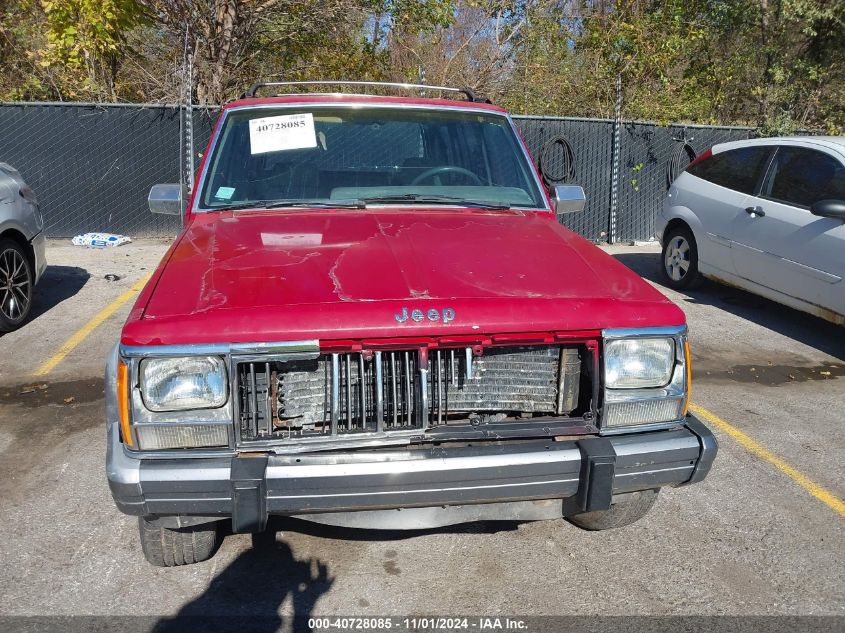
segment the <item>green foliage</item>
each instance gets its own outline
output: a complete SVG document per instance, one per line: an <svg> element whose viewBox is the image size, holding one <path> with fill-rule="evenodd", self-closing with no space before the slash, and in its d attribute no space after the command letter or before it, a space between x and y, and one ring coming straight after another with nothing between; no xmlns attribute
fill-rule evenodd
<svg viewBox="0 0 845 633"><path fill-rule="evenodd" d="M67 96L74 97L87 92L104 97L115 96L115 83L120 64L130 51L126 45L126 34L144 23L145 17L139 5L133 0L42 0L40 4L46 19L45 24L46 45L39 52L39 64L45 67L61 65L68 80L62 82L70 86L64 90ZM70 87L81 82L81 87Z"/></svg>
<svg viewBox="0 0 845 633"><path fill-rule="evenodd" d="M429 32L439 27L447 27L451 25L456 3L452 0L370 0L364 5L373 15L389 16L391 27L406 31L411 30L415 32Z"/></svg>
<svg viewBox="0 0 845 633"><path fill-rule="evenodd" d="M422 71L429 82L468 85L516 112L610 118L615 114L617 76L622 80L622 114L625 119L755 125L763 135L812 128L841 133L845 126L845 0L324 0L320 3L289 0L0 0L0 99L54 99L176 101L183 96L185 44L194 67L192 90L196 102L213 103L234 97L260 75L294 79L341 78L418 80Z"/></svg>

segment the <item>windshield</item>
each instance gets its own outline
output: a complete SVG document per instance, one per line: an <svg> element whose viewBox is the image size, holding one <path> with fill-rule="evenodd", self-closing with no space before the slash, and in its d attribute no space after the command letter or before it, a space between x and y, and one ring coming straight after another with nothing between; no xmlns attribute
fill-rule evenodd
<svg viewBox="0 0 845 633"><path fill-rule="evenodd" d="M292 108L257 108L232 111L227 115L210 159L198 206L202 209L249 207L251 202L275 206L302 206L337 201L339 207L365 204L438 204L538 208L547 207L507 117L487 113L408 108L306 107Z"/></svg>

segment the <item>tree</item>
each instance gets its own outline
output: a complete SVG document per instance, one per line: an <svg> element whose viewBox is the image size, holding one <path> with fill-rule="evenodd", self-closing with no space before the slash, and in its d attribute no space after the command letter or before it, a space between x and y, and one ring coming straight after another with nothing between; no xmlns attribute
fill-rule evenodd
<svg viewBox="0 0 845 633"><path fill-rule="evenodd" d="M495 99L503 94L511 77L513 59L519 47L529 8L537 0L523 0L516 2L497 0L458 0L452 3L441 5L439 13L431 17L426 28L420 28L418 22L407 22L394 28L389 42L391 66L396 74L403 73L407 79L418 79L420 74L431 84L465 86Z"/></svg>
<svg viewBox="0 0 845 633"><path fill-rule="evenodd" d="M0 99L116 100L174 102L185 96L185 58L192 61L194 102L211 105L233 98L259 76L292 79L389 79L471 87L519 113L612 117L617 76L622 78L625 118L756 125L764 133L787 133L803 127L845 130L845 0L326 0L320 3L295 0L0 0Z"/></svg>
<svg viewBox="0 0 845 633"><path fill-rule="evenodd" d="M41 52L40 65L47 66L64 65L67 75L81 84L75 87L64 81L66 87L63 91L72 97L87 93L110 100L117 100L116 81L123 60L130 51L127 45L126 33L144 23L145 17L138 4L132 0L42 0L41 4L46 18L46 46Z"/></svg>
<svg viewBox="0 0 845 633"><path fill-rule="evenodd" d="M843 44L845 40L842 18L845 13L845 3L841 0L744 0L728 3L711 0L703 3L701 9L706 18L705 35L691 51L689 67L685 77L687 93L700 102L708 120L756 124L763 133L790 133L801 127L825 128L834 131L845 127L845 100L843 96Z"/></svg>
<svg viewBox="0 0 845 633"><path fill-rule="evenodd" d="M318 3L297 2L293 0L139 0L148 15L174 42L185 41L193 66L195 91L198 102L202 104L221 103L243 85L243 72L261 58L278 59L290 47L299 46L327 30L335 29L341 17L355 12L355 3L350 0L329 0Z"/></svg>

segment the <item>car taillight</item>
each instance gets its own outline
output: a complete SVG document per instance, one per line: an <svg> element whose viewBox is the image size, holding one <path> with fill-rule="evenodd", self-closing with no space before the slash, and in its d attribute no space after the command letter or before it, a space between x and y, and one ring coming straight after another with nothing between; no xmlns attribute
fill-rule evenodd
<svg viewBox="0 0 845 633"><path fill-rule="evenodd" d="M685 171L688 170L699 163L712 156L712 149L708 149L690 162L685 169Z"/></svg>

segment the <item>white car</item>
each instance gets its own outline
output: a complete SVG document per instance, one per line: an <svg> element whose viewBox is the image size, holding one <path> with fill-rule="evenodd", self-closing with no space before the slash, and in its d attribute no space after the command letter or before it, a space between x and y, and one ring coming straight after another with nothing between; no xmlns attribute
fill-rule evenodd
<svg viewBox="0 0 845 633"><path fill-rule="evenodd" d="M656 234L663 247L661 269L667 285L678 290L691 287L703 276L732 285L839 324L845 324L845 142L845 137L782 137L730 142L716 145L692 162L671 186L656 224Z"/></svg>

